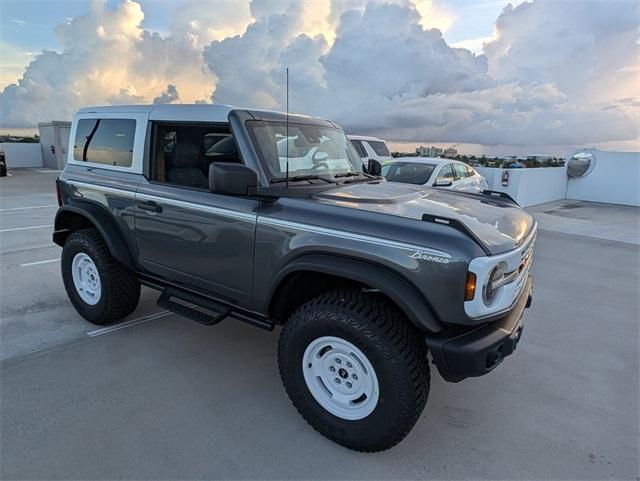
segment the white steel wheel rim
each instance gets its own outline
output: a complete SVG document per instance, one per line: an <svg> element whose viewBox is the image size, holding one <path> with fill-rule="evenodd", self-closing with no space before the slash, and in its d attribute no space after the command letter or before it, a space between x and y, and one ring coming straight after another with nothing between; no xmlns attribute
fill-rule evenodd
<svg viewBox="0 0 640 481"><path fill-rule="evenodd" d="M97 267L91 258L86 253L77 253L72 260L72 277L75 289L81 299L86 303L93 306L99 302L101 295L101 282Z"/></svg>
<svg viewBox="0 0 640 481"><path fill-rule="evenodd" d="M303 358L303 373L306 384L314 399L325 409L335 416L347 420L359 420L368 416L376 407L379 397L379 387L377 377L374 369L367 357L353 344L341 338L327 336L316 339L306 348Z"/></svg>

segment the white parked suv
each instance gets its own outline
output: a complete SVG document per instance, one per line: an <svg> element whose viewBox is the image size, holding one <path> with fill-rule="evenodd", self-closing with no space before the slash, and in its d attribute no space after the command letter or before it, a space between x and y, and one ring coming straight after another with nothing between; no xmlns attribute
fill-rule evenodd
<svg viewBox="0 0 640 481"><path fill-rule="evenodd" d="M372 159L377 161L384 166L388 162L392 160L392 157L385 141L374 137L348 135L348 137L365 166L368 165L368 160Z"/></svg>
<svg viewBox="0 0 640 481"><path fill-rule="evenodd" d="M465 192L481 192L489 188L486 179L468 164L458 161L440 158L422 157L401 157L383 166L382 173L388 181L430 186Z"/></svg>

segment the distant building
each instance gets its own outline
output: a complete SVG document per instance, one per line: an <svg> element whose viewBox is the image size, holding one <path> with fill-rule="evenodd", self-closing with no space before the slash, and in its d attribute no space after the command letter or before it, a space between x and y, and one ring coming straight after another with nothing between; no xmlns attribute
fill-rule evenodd
<svg viewBox="0 0 640 481"><path fill-rule="evenodd" d="M458 152L457 150L451 147L446 149L445 149L442 154L443 157L448 158L453 158L457 156Z"/></svg>
<svg viewBox="0 0 640 481"><path fill-rule="evenodd" d="M416 149L416 155L423 157L437 157L443 154L443 150L434 146L429 147L421 146L417 148Z"/></svg>

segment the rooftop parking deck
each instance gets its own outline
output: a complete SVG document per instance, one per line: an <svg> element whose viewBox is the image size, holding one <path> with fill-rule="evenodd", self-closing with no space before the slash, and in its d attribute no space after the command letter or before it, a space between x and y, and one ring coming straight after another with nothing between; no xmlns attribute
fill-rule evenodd
<svg viewBox="0 0 640 481"><path fill-rule="evenodd" d="M276 361L277 332L268 333L230 319L215 327L206 327L160 310L155 304L158 294L145 288L139 307L124 324L98 329L80 318L68 302L59 273L60 248L51 243L51 225L57 207L54 190L55 170L12 170L12 177L0 178L0 478L5 479L205 479L635 479L638 475L638 427L640 247L640 209L568 200L530 208L540 223L534 263L535 290L532 308L526 312L524 335L515 354L487 376L454 384L443 383L434 368L430 398L418 425L402 443L388 452L370 455L352 452L321 437L296 413L280 383Z"/></svg>

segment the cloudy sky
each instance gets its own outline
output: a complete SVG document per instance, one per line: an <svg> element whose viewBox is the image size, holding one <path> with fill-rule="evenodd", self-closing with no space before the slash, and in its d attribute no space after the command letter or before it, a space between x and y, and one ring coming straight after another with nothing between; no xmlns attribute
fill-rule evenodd
<svg viewBox="0 0 640 481"><path fill-rule="evenodd" d="M85 105L134 103L213 102L273 109L284 109L285 65L290 68L291 110L334 119L350 132L380 136L406 151L418 144L455 145L465 152L508 153L563 153L580 146L638 151L640 136L640 2L628 0L538 0L510 3L498 0L234 0L185 1L155 0L60 1L2 0L0 7L0 129L32 128L41 120L70 119L74 111Z"/></svg>

